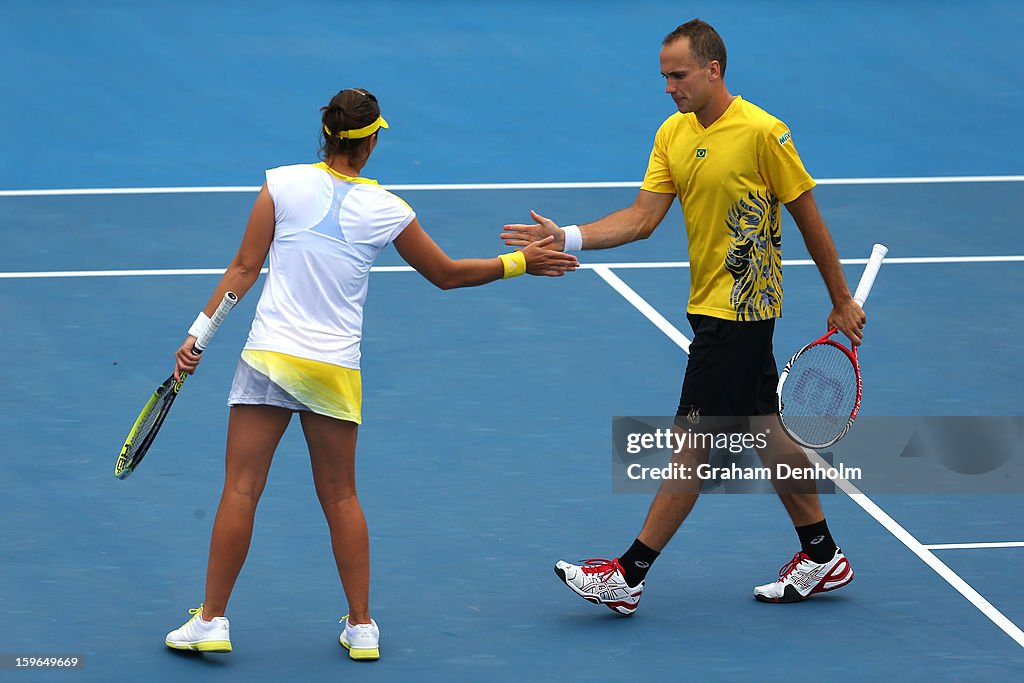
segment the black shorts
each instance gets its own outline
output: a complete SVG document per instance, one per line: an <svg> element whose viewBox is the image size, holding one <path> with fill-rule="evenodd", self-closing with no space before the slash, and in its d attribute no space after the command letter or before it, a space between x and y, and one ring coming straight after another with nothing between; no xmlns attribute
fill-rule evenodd
<svg viewBox="0 0 1024 683"><path fill-rule="evenodd" d="M683 417L704 416L742 416L778 414L777 386L779 378L772 347L775 320L753 321L733 321L702 315L686 314L694 332L683 382L677 416Z"/></svg>

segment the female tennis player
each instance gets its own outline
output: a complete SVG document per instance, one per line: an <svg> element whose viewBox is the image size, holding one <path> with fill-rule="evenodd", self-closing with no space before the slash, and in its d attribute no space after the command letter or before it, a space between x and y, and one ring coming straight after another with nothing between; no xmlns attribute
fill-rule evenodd
<svg viewBox="0 0 1024 683"><path fill-rule="evenodd" d="M336 94L322 111L322 163L271 168L257 197L240 248L176 355L175 373L195 371L200 359L191 349L227 290L242 297L256 281L269 252L269 271L230 391L225 483L212 532L204 600L187 623L166 635L167 647L212 652L230 652L229 621L224 615L231 591L249 550L255 513L275 450L294 412L298 412L310 455L316 491L327 520L335 559L349 607L340 640L354 660L379 658L379 630L369 611L369 546L367 526L356 492L354 468L357 433L361 418L360 339L369 271L380 251L392 241L400 255L430 282L443 289L480 285L526 273L557 277L577 268L575 257L550 249L551 237L491 259L450 259L422 228L409 205L360 173L377 145L380 128L388 128L375 97L363 89L346 89Z"/></svg>

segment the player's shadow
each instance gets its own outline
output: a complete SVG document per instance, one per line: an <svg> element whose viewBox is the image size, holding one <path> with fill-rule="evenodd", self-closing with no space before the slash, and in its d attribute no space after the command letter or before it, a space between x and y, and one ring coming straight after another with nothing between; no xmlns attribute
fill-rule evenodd
<svg viewBox="0 0 1024 683"><path fill-rule="evenodd" d="M164 647L164 650L181 661L191 661L195 662L197 666L201 666L205 668L217 668L231 665L229 657L225 657L221 654L211 654L189 650L182 650Z"/></svg>

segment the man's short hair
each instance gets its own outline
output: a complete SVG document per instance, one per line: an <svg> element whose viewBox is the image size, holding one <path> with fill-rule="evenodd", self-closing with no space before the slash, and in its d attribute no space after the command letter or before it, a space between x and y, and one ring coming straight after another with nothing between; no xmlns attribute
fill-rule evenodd
<svg viewBox="0 0 1024 683"><path fill-rule="evenodd" d="M711 59L719 62L723 79L726 71L727 56L725 44L721 37L711 25L699 19L694 19L679 26L666 36L663 42L663 46L684 37L688 38L691 52L695 59L703 68Z"/></svg>

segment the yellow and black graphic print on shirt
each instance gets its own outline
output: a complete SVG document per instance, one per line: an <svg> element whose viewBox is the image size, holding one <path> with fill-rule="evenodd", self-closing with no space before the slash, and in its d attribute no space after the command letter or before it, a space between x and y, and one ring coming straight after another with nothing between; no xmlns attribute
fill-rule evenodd
<svg viewBox="0 0 1024 683"><path fill-rule="evenodd" d="M725 267L735 280L730 295L730 302L735 308L737 321L756 321L769 319L781 315L782 294L781 229L778 198L771 194L751 191L746 197L738 200L728 211L726 221L730 236L730 243L725 259Z"/></svg>

